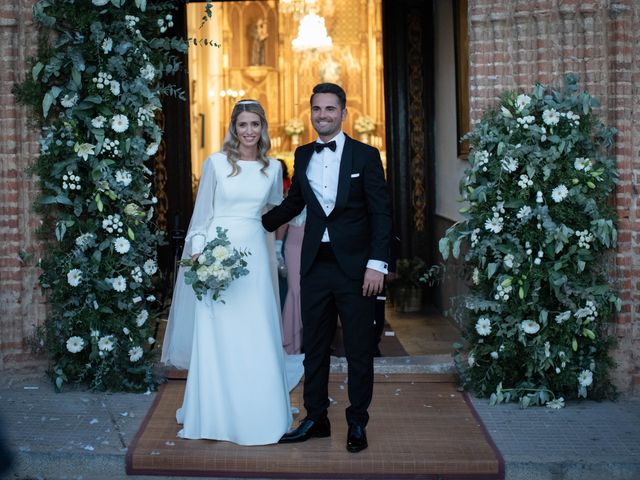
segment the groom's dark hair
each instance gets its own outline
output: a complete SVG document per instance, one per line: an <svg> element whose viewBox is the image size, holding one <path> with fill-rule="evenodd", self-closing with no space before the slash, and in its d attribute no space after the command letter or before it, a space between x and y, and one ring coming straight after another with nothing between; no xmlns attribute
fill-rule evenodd
<svg viewBox="0 0 640 480"><path fill-rule="evenodd" d="M335 94L338 98L340 103L343 110L346 108L346 94L344 90L339 85L332 83L320 83L313 88L313 92L310 98L310 103L312 103L315 94L324 93L330 93Z"/></svg>

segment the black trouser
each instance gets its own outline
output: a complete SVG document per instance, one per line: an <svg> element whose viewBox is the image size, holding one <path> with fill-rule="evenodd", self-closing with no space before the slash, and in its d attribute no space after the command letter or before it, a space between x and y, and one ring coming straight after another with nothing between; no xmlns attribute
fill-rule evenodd
<svg viewBox="0 0 640 480"><path fill-rule="evenodd" d="M373 359L375 348L375 339L373 319L374 297L363 297L362 292L363 279L353 280L343 273L327 245L323 244L320 252L308 274L301 278L301 308L303 327L303 343L305 355L304 404L309 419L319 420L326 416L329 405L328 382L330 363L330 349L336 326L338 314L342 324L344 347L348 365L348 393L350 405L346 410L347 423L365 426L369 417L367 411L371 401L373 389Z"/></svg>

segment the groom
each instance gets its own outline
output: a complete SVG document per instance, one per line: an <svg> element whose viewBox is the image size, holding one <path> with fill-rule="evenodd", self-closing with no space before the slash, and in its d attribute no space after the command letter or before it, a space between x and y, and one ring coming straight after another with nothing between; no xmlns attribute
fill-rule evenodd
<svg viewBox="0 0 640 480"><path fill-rule="evenodd" d="M390 200L387 192L379 150L347 137L341 130L346 116L346 94L340 86L330 83L315 85L311 99L311 121L319 137L318 141L299 147L295 153L293 180L285 201L261 217L264 226L269 232L289 221L307 207L307 215L301 257L301 307L305 358L304 403L307 415L297 428L282 437L281 443L303 442L313 437L330 437L330 424L326 413L329 405L328 384L330 361L330 348L339 314L343 330L344 344L348 366L348 391L350 406L345 410L348 425L347 450L357 452L367 448L366 427L373 388L373 359L375 351L374 310L375 296L381 292L387 267L391 226Z"/></svg>

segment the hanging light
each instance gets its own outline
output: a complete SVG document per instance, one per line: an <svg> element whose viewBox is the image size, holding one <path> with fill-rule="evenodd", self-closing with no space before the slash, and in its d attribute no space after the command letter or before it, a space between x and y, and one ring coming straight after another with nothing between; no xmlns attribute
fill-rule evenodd
<svg viewBox="0 0 640 480"><path fill-rule="evenodd" d="M293 14L295 20L297 20L308 11L316 5L316 0L280 0L279 4L279 8L282 13L287 14Z"/></svg>
<svg viewBox="0 0 640 480"><path fill-rule="evenodd" d="M294 51L303 51L307 50L326 51L331 50L332 46L332 40L327 31L324 18L312 12L305 15L300 21L298 28L298 34L296 38L292 40L292 47Z"/></svg>

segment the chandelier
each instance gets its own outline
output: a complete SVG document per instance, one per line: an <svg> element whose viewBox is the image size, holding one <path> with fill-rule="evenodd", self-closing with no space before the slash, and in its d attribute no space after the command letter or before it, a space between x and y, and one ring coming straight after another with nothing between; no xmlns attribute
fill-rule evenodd
<svg viewBox="0 0 640 480"><path fill-rule="evenodd" d="M304 51L308 50L319 51L327 51L332 49L332 38L328 35L324 18L319 16L312 11L301 18L298 28L298 34L296 38L292 40L292 47L294 51Z"/></svg>
<svg viewBox="0 0 640 480"><path fill-rule="evenodd" d="M279 4L279 8L282 13L287 14L293 14L295 20L297 20L303 16L306 13L316 6L316 0L280 0Z"/></svg>

